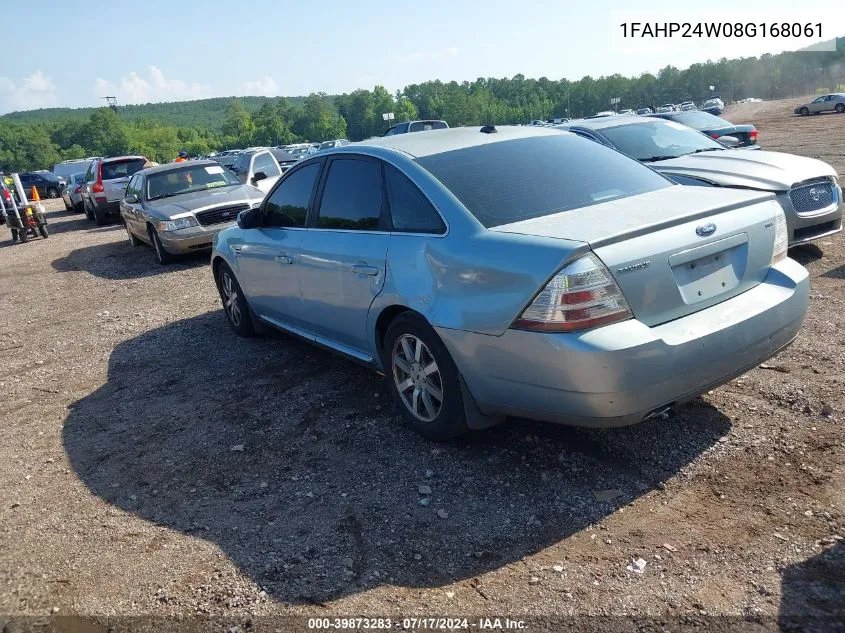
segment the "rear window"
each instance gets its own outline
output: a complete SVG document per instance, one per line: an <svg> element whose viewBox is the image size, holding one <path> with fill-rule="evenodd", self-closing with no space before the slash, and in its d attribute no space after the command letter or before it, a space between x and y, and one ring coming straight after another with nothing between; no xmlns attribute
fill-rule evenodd
<svg viewBox="0 0 845 633"><path fill-rule="evenodd" d="M418 121L410 124L409 128L409 132L426 131L436 129L445 129L449 127L444 121Z"/></svg>
<svg viewBox="0 0 845 633"><path fill-rule="evenodd" d="M147 161L144 159L139 158L137 159L128 159L120 161L115 161L102 164L102 180L108 180L122 178L131 176L135 173L143 169Z"/></svg>
<svg viewBox="0 0 845 633"><path fill-rule="evenodd" d="M725 127L733 127L733 124L719 117L705 112L698 111L694 112L679 113L672 116L671 119L696 129L713 129Z"/></svg>
<svg viewBox="0 0 845 633"><path fill-rule="evenodd" d="M614 150L574 135L562 133L554 136L545 136L491 143L420 158L416 161L442 182L484 226L488 228L575 209L672 186L671 182L659 174Z"/></svg>

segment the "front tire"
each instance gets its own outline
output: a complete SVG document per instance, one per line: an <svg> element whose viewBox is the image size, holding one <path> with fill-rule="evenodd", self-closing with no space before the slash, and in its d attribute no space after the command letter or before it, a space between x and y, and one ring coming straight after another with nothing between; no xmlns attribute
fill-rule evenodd
<svg viewBox="0 0 845 633"><path fill-rule="evenodd" d="M46 196L51 199L53 199L57 198L59 194L57 189L53 187L49 187L46 191Z"/></svg>
<svg viewBox="0 0 845 633"><path fill-rule="evenodd" d="M150 238L154 249L157 262L161 265L166 265L172 263L174 260L174 256L169 253L165 250L161 241L155 229L150 226L149 231Z"/></svg>
<svg viewBox="0 0 845 633"><path fill-rule="evenodd" d="M809 115L809 111L807 107L802 107L800 111L801 116L805 116Z"/></svg>
<svg viewBox="0 0 845 633"><path fill-rule="evenodd" d="M40 232L41 237L45 239L49 237L49 232L47 226L48 225L40 225L38 228L39 234Z"/></svg>
<svg viewBox="0 0 845 633"><path fill-rule="evenodd" d="M256 332L252 320L250 308L233 272L227 264L221 262L216 269L216 281L228 322L237 335L244 337L254 336Z"/></svg>
<svg viewBox="0 0 845 633"><path fill-rule="evenodd" d="M128 241L131 247L135 247L140 246L141 242L131 231L128 225L124 219L123 225L127 233Z"/></svg>
<svg viewBox="0 0 845 633"><path fill-rule="evenodd" d="M466 422L459 373L447 349L437 334L423 318L410 313L403 313L393 320L386 333L382 353L382 360L387 382L396 406L407 425L422 436L435 441L445 441L466 433L469 429Z"/></svg>
<svg viewBox="0 0 845 633"><path fill-rule="evenodd" d="M89 221L94 221L94 218L91 212L90 207L86 200L84 198L83 200L83 211L86 217Z"/></svg>

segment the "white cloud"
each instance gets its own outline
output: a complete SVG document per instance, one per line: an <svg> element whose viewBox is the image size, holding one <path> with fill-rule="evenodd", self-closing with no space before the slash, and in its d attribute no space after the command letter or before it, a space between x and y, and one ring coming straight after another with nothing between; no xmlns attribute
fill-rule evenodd
<svg viewBox="0 0 845 633"><path fill-rule="evenodd" d="M30 75L17 82L7 77L0 77L0 111L27 110L54 106L57 102L57 89L51 78L45 74L39 69Z"/></svg>
<svg viewBox="0 0 845 633"><path fill-rule="evenodd" d="M245 81L242 87L242 91L245 96L275 96L279 94L278 86L273 78L265 75L265 76L255 81Z"/></svg>
<svg viewBox="0 0 845 633"><path fill-rule="evenodd" d="M396 60L401 63L408 63L439 60L456 56L459 51L457 47L449 47L441 50L425 52L416 52L401 56L396 57Z"/></svg>
<svg viewBox="0 0 845 633"><path fill-rule="evenodd" d="M211 89L209 85L196 82L189 83L179 79L168 79L160 68L151 65L147 67L145 76L133 71L116 83L100 78L95 81L93 92L99 98L105 96L115 96L119 104L134 104L199 99L211 96Z"/></svg>

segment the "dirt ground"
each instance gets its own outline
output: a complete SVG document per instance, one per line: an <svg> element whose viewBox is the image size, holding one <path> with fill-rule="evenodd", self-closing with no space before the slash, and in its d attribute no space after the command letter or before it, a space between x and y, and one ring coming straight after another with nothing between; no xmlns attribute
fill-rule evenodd
<svg viewBox="0 0 845 633"><path fill-rule="evenodd" d="M143 627L159 616L151 630L186 630L198 622L217 630L306 630L306 620L274 620L273 616L361 617L461 616L524 619L527 630L580 630L601 621L603 630L726 630L730 624L754 630L845 630L845 266L845 241L841 235L790 252L812 273L812 302L802 336L778 357L667 418L619 430L578 430L517 420L450 444L436 445L420 439L394 419L380 378L355 364L279 334L243 341L229 332L204 255L160 268L148 247L131 248L119 226L98 228L50 201L50 239L12 246L5 226L0 233L0 533L0 630L114 630ZM792 117L793 101L739 105L724 116L757 124L764 147L821 158L845 175L845 116ZM70 625L69 615L100 618ZM646 564L641 574L631 564L641 557Z"/></svg>

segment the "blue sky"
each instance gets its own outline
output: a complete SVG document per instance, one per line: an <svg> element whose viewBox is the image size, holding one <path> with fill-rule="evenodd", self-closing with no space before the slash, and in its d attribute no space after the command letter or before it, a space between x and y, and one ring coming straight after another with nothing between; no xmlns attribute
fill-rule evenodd
<svg viewBox="0 0 845 633"><path fill-rule="evenodd" d="M5 32L30 33L20 46L4 42L0 76L0 112L54 106L89 106L102 104L101 95L116 95L119 103L140 103L235 95L303 95L313 91L340 93L381 84L391 91L431 79L464 81L479 77L544 76L553 79L653 72L670 63L682 69L697 61L792 50L810 43L771 38L667 41L622 40L620 20L657 21L681 12L682 19L699 21L748 19L757 22L778 19L823 24L823 39L845 35L845 8L830 0L804 0L800 3L768 0L711 0L697 4L657 0L641 3L601 0L573 3L556 0L511 1L429 0L412 2L371 0L271 1L258 3L212 0L145 0L141 2L40 0L32 3L16 2L3 9Z"/></svg>

